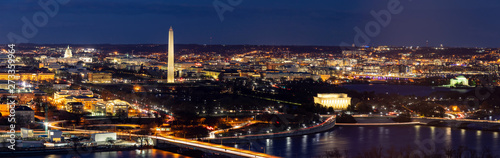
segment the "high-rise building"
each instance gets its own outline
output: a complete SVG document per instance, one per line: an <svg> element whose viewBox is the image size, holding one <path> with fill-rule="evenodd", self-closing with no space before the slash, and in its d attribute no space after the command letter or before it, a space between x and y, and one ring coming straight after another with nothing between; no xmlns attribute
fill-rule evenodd
<svg viewBox="0 0 500 158"><path fill-rule="evenodd" d="M69 49L69 44L67 48L65 51L64 58L71 58L72 56L72 52L70 48Z"/></svg>
<svg viewBox="0 0 500 158"><path fill-rule="evenodd" d="M170 27L169 32L168 49L168 64L167 81L169 83L174 83L175 79L174 78L174 39L173 35L174 36L172 27Z"/></svg>

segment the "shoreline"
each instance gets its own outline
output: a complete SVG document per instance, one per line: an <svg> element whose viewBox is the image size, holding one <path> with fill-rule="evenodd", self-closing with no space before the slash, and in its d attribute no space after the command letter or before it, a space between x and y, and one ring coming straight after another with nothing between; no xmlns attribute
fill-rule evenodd
<svg viewBox="0 0 500 158"><path fill-rule="evenodd" d="M88 153L104 152L115 151L128 151L140 149L140 150L147 149L155 149L152 147L128 147L124 148L120 147L102 148L92 147L81 147L79 148L51 148L47 149L47 148L39 150L27 150L5 151L0 151L0 155L6 154L9 155L7 158L11 157L30 156L38 156L56 154L61 154L65 155L72 154L79 154L77 155Z"/></svg>
<svg viewBox="0 0 500 158"><path fill-rule="evenodd" d="M403 122L399 123L395 122L397 123L336 123L336 125L341 126L389 126L406 125L422 125L422 123L420 122Z"/></svg>
<svg viewBox="0 0 500 158"><path fill-rule="evenodd" d="M329 118L324 122L322 124L311 127L294 130L290 131L286 131L274 133L262 134L249 135L245 135L234 137L221 137L208 140L212 143L220 143L218 142L227 143L240 143L243 141L253 139L266 139L284 137L288 137L304 135L312 134L326 131L331 129L335 127L336 123L336 118L333 116Z"/></svg>

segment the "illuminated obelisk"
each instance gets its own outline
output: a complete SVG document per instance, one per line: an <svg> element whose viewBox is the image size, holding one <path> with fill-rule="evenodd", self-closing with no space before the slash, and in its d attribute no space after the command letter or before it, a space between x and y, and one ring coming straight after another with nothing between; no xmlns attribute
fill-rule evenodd
<svg viewBox="0 0 500 158"><path fill-rule="evenodd" d="M174 78L174 39L173 30L171 26L169 30L168 48L168 66L167 79L167 83L174 83L175 79Z"/></svg>

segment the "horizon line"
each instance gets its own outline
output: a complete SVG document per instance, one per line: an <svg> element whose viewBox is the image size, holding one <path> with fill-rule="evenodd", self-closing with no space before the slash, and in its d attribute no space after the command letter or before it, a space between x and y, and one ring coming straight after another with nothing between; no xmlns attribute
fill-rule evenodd
<svg viewBox="0 0 500 158"><path fill-rule="evenodd" d="M217 46L268 46L283 46L281 47L288 46L307 46L328 47L338 47L353 48L352 46L329 45L315 45L293 44L287 44L285 45L281 44L277 45L265 44L199 44L193 43L189 44L183 43L181 44L173 44L176 45L196 45ZM122 44L114 43L115 44L108 43L104 43L96 44L98 43L90 44L86 44L72 43L74 44L68 43L58 43L54 44L42 43L14 43L17 45L29 44L34 45L167 45L169 44L159 43L120 43ZM407 46L387 45L375 45L367 47L377 47L381 46L394 47L413 47L428 48L432 48L439 47L441 46L418 46L420 45L412 46ZM500 47L493 47L463 46L445 46L442 48L473 48L500 49ZM366 46L356 46L355 48L360 48ZM4 44L6 43L0 45L6 45L11 44L13 43Z"/></svg>

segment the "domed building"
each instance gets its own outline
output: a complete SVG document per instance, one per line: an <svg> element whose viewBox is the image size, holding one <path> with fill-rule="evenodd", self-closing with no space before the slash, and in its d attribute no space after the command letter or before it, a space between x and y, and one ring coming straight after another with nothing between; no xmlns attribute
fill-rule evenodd
<svg viewBox="0 0 500 158"><path fill-rule="evenodd" d="M54 63L64 63L72 65L76 65L79 61L81 61L85 63L92 63L92 56L86 56L78 55L74 56L73 53L73 52L69 45L68 45L64 52L63 56L60 58L49 57L45 57L42 61L43 61L41 67L46 67L44 66L50 67L50 65L57 65ZM56 66L59 67L60 69L60 66Z"/></svg>
<svg viewBox="0 0 500 158"><path fill-rule="evenodd" d="M316 97L314 97L314 103L324 105L322 106L331 107L336 111L347 110L347 108L351 103L351 97L348 97L348 95L344 93L318 93Z"/></svg>
<svg viewBox="0 0 500 158"><path fill-rule="evenodd" d="M469 86L469 83L467 78L463 76L459 76L455 77L456 78L450 80L450 86Z"/></svg>
<svg viewBox="0 0 500 158"><path fill-rule="evenodd" d="M65 51L64 58L72 58L73 57L72 52L72 51L69 46L69 44L67 48Z"/></svg>

